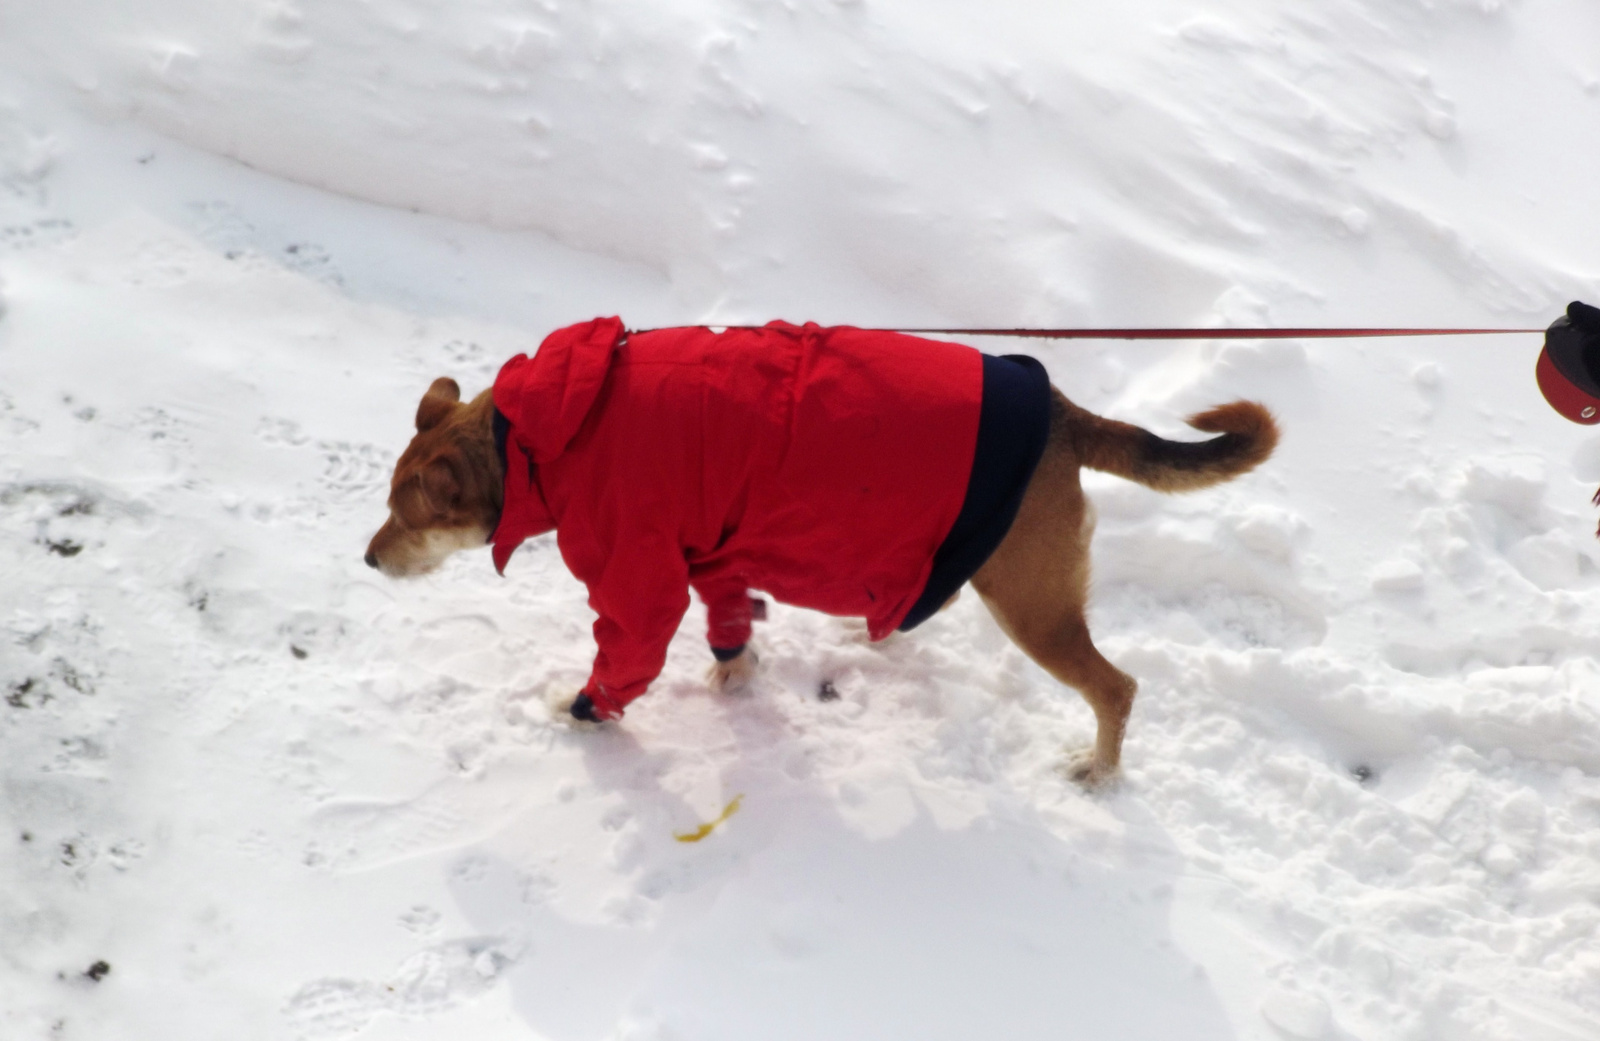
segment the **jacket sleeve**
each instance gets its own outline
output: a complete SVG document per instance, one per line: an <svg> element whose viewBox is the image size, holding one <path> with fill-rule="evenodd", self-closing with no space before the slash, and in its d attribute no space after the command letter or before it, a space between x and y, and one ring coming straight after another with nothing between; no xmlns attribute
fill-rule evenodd
<svg viewBox="0 0 1600 1041"><path fill-rule="evenodd" d="M707 639L714 652L735 652L743 648L750 638L753 618L753 605L748 593L748 587L743 577L734 575L700 579L691 578L692 585L707 607L708 621Z"/></svg>
<svg viewBox="0 0 1600 1041"><path fill-rule="evenodd" d="M626 705L642 694L663 668L668 646L689 604L687 562L675 539L662 532L631 531L613 541L610 549L599 556L598 566L590 575L578 574L589 588L589 603L598 616L592 628L598 648L591 676L583 692L591 698L600 719L620 718Z"/></svg>

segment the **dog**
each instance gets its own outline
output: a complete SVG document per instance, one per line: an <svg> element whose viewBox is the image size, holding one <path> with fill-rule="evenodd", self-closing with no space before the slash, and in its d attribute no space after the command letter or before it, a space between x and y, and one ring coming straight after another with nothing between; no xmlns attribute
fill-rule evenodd
<svg viewBox="0 0 1600 1041"><path fill-rule="evenodd" d="M415 435L397 462L388 499L389 517L369 543L365 563L394 578L428 573L458 550L490 545L499 571L524 539L554 530L564 563L589 588L597 650L593 675L567 711L578 721L615 720L658 674L694 588L707 606L714 689L747 682L757 662L748 640L764 592L781 602L866 619L872 639L911 628L971 585L1008 637L1054 678L1082 693L1097 718L1095 745L1067 763L1068 776L1091 789L1115 779L1136 683L1096 650L1085 620L1093 513L1079 485L1081 467L1107 472L1165 493L1202 489L1246 473L1270 457L1280 435L1272 414L1259 403L1235 400L1187 419L1211 439L1180 443L1079 408L1052 386L1038 362L1022 355L996 359L964 345L846 327L792 326L670 329L631 334L613 317L552 332L534 355L511 358L490 388L466 403L451 378L435 379L417 406Z"/></svg>

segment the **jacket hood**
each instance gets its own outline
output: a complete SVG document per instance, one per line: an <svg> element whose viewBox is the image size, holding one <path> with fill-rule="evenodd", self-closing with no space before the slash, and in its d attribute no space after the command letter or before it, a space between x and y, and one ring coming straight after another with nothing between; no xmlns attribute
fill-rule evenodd
<svg viewBox="0 0 1600 1041"><path fill-rule="evenodd" d="M605 380L616 350L626 335L620 318L610 316L571 326L552 332L542 343L533 357L518 354L502 367L493 387L494 405L511 423L510 435L536 465L559 458L584 423Z"/></svg>
<svg viewBox="0 0 1600 1041"><path fill-rule="evenodd" d="M583 425L603 385L618 346L626 335L619 317L597 319L555 331L546 338L534 356L518 355L507 362L497 376L492 395L496 411L496 441L505 467L503 508L500 520L490 539L495 567L501 574L514 550L525 540L555 528L555 520L545 501L538 481L537 466L560 457Z"/></svg>

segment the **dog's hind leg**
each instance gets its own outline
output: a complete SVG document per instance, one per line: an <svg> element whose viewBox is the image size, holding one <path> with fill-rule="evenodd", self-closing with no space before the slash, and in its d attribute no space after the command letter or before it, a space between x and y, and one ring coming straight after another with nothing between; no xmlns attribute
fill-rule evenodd
<svg viewBox="0 0 1600 1041"><path fill-rule="evenodd" d="M1026 653L1057 680L1078 690L1095 713L1098 733L1092 752L1074 760L1068 765L1069 777L1089 787L1098 786L1114 778L1118 770L1123 737L1137 687L1136 681L1107 661L1093 644L1081 607L1057 600L1051 605L1029 592L998 582L979 594L1003 630Z"/></svg>
<svg viewBox="0 0 1600 1041"><path fill-rule="evenodd" d="M1092 753L1070 765L1072 779L1091 787L1105 783L1116 775L1125 728L1138 685L1104 658L1093 644L1084 616L1089 576L1088 544L1093 525L1092 513L1081 491L1076 453L1064 418L1064 400L1058 396L1051 423L1050 440L1026 492L1010 532L970 581L1003 630L1022 650L1059 681L1080 691L1097 718L1097 737Z"/></svg>
<svg viewBox="0 0 1600 1041"><path fill-rule="evenodd" d="M1015 632L1014 638L1029 655L1059 681L1077 689L1091 706L1097 721L1097 735L1093 749L1072 759L1065 768L1071 779L1093 789L1114 779L1118 773L1122 742L1137 687L1136 682L1105 659L1093 645L1087 627L1081 619L1062 618L1052 627ZM1002 608L995 613L1001 618Z"/></svg>

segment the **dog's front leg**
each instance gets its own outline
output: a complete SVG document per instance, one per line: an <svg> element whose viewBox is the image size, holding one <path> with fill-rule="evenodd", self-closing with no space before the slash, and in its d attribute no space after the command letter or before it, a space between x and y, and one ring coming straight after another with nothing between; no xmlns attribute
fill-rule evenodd
<svg viewBox="0 0 1600 1041"><path fill-rule="evenodd" d="M721 693L737 693L748 689L755 676L759 660L754 650L747 644L734 658L714 662L707 675L707 681L712 690Z"/></svg>
<svg viewBox="0 0 1600 1041"><path fill-rule="evenodd" d="M598 716L593 703L589 696L580 691L574 692L568 691L546 694L546 701L552 720L559 722L578 730L589 730L599 727L603 722Z"/></svg>

